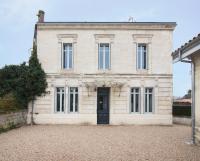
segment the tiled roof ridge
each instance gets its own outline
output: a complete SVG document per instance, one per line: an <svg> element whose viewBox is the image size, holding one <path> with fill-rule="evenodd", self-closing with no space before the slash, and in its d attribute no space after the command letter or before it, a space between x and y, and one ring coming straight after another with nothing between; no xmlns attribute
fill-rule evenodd
<svg viewBox="0 0 200 161"><path fill-rule="evenodd" d="M198 35L194 37L184 44L179 48L172 53L172 55L176 54L177 52L184 49L188 46L196 41L196 40L200 39L200 32Z"/></svg>

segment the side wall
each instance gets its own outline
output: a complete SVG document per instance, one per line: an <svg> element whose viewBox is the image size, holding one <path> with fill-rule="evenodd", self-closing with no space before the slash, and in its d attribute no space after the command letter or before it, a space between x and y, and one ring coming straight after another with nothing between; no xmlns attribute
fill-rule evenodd
<svg viewBox="0 0 200 161"><path fill-rule="evenodd" d="M200 144L200 53L196 54L196 55L193 60L194 60L195 68L195 117L196 123L195 121L196 127L196 136L197 142L199 142Z"/></svg>

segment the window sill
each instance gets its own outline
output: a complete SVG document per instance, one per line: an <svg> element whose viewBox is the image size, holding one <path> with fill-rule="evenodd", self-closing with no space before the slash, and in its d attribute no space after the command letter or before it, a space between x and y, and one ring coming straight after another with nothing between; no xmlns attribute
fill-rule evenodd
<svg viewBox="0 0 200 161"><path fill-rule="evenodd" d="M130 114L135 115L141 115L143 113L137 112L130 112Z"/></svg>
<svg viewBox="0 0 200 161"><path fill-rule="evenodd" d="M137 69L137 73L142 74L146 74L150 71L147 69Z"/></svg>
<svg viewBox="0 0 200 161"><path fill-rule="evenodd" d="M59 114L63 115L70 114L79 114L79 112L54 112L54 114L58 114L59 116Z"/></svg>
<svg viewBox="0 0 200 161"><path fill-rule="evenodd" d="M79 112L68 112L68 114L79 114Z"/></svg>
<svg viewBox="0 0 200 161"><path fill-rule="evenodd" d="M97 73L103 74L106 73L111 73L111 69L104 69L106 70L102 69L98 69Z"/></svg>
<svg viewBox="0 0 200 161"><path fill-rule="evenodd" d="M61 69L60 72L63 73L74 73L74 69L73 68L71 69Z"/></svg>
<svg viewBox="0 0 200 161"><path fill-rule="evenodd" d="M144 115L154 115L156 113L150 112L145 112Z"/></svg>

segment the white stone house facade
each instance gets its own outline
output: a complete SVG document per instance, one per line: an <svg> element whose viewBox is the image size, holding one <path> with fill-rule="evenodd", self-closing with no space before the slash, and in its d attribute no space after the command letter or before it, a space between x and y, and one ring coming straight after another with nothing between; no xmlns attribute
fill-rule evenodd
<svg viewBox="0 0 200 161"><path fill-rule="evenodd" d="M172 59L171 55L172 49L172 36L176 23L170 22L155 23L147 22L142 23L138 22L55 22L38 22L36 25L35 35L38 57L47 76L48 87L46 95L38 98L34 103L34 122L40 124L110 124L114 125L125 124L163 124L167 125L172 124Z"/></svg>

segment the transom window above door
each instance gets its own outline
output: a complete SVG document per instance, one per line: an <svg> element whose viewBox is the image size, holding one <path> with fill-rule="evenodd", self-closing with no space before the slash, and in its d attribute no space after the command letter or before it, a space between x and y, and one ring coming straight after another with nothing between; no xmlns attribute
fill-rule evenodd
<svg viewBox="0 0 200 161"><path fill-rule="evenodd" d="M102 70L110 69L110 44L108 43L101 43L99 44L98 59L98 67L101 71Z"/></svg>
<svg viewBox="0 0 200 161"><path fill-rule="evenodd" d="M63 46L63 68L66 69L72 69L73 67L73 47L72 43L64 43Z"/></svg>

